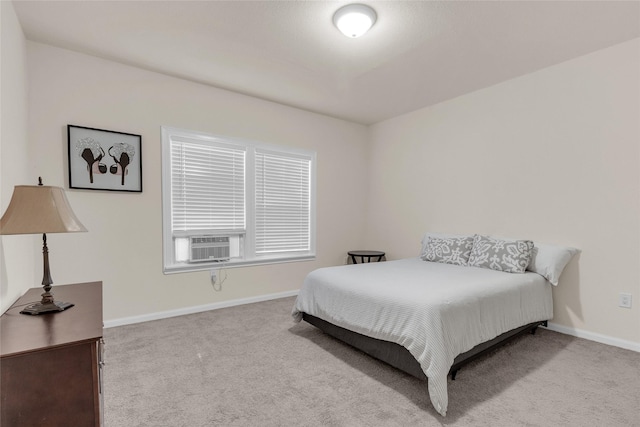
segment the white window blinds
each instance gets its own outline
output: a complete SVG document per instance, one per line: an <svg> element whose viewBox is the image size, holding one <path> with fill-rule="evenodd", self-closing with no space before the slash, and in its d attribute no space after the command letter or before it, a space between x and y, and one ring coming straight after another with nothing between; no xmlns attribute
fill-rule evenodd
<svg viewBox="0 0 640 427"><path fill-rule="evenodd" d="M241 147L237 148L210 142L204 143L174 139L171 144L171 214L173 231L194 231L199 230L212 232L233 231L245 232L245 149Z"/></svg>
<svg viewBox="0 0 640 427"><path fill-rule="evenodd" d="M220 265L218 259L197 260L191 256L194 247L216 243L210 240L200 241L201 237L221 238L222 246L228 247L229 258L225 262L226 267L234 267L314 259L316 242L315 195L316 153L308 150L219 135L162 126L163 269L166 274L215 268Z"/></svg>
<svg viewBox="0 0 640 427"><path fill-rule="evenodd" d="M310 213L310 173L311 161L309 157L270 152L257 149L255 159L255 250L257 255L289 252L310 251Z"/></svg>

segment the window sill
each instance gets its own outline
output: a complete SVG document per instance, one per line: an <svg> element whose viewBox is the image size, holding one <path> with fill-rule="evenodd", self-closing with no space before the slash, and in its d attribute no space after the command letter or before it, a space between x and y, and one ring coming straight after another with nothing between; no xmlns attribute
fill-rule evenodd
<svg viewBox="0 0 640 427"><path fill-rule="evenodd" d="M186 263L175 264L171 266L165 266L163 270L163 274L171 274L192 272L209 270L223 268L230 268L256 266L276 264L297 262L312 261L316 259L315 255L306 255L302 256L294 256L286 258L268 258L262 259L244 260L221 262Z"/></svg>

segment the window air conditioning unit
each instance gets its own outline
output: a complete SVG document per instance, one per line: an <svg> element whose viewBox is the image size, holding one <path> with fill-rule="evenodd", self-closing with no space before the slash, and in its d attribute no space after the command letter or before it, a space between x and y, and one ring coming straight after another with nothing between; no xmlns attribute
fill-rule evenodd
<svg viewBox="0 0 640 427"><path fill-rule="evenodd" d="M230 257L230 245L228 236L194 236L189 238L189 262L223 261L228 261Z"/></svg>

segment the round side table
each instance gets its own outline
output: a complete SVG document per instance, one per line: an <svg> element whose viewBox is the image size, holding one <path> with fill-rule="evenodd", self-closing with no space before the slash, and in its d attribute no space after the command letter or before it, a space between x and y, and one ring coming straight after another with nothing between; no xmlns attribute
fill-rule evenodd
<svg viewBox="0 0 640 427"><path fill-rule="evenodd" d="M380 251L362 250L356 250L352 251L349 251L348 254L351 258L354 264L357 264L357 258L360 257L360 263L371 262L371 258L377 258L374 262L380 262L385 255L385 252Z"/></svg>

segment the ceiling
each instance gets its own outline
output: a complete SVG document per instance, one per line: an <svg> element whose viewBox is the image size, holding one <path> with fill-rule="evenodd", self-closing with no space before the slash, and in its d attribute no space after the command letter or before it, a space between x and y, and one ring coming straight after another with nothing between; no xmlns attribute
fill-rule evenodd
<svg viewBox="0 0 640 427"><path fill-rule="evenodd" d="M640 1L595 1L361 1L376 9L378 19L370 32L355 40L344 36L332 25L332 15L345 1L148 1L14 1L15 9L27 39L77 51L260 98L364 124L370 124L427 106L603 48L640 36Z"/></svg>

